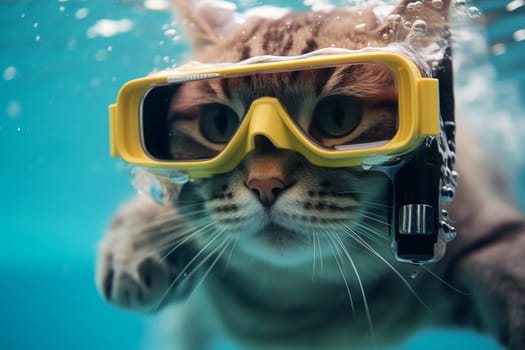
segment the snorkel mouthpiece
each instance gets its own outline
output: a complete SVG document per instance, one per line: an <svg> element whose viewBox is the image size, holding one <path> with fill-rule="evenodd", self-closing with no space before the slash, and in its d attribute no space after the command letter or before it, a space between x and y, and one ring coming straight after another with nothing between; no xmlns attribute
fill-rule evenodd
<svg viewBox="0 0 525 350"><path fill-rule="evenodd" d="M442 209L442 205L453 200L460 175L454 169L456 157L455 150L455 121L452 58L451 48L449 46L439 64L434 67L433 76L439 80L439 104L441 119L441 132L439 137L429 137L414 154L415 155L395 173L393 179L393 204L392 225L393 237L392 246L394 254L397 260L415 264L423 264L437 262L444 256L447 243L456 237L456 230L448 221L448 213Z"/></svg>
<svg viewBox="0 0 525 350"><path fill-rule="evenodd" d="M393 239L392 246L395 256L398 261L416 264L423 264L437 262L445 255L446 243L455 238L455 229L447 222L448 213L440 208L444 201L441 195L442 189L442 176L444 171L443 154L440 150L440 138L429 138L425 143L421 145L417 152L398 169L393 176L394 187L393 192Z"/></svg>

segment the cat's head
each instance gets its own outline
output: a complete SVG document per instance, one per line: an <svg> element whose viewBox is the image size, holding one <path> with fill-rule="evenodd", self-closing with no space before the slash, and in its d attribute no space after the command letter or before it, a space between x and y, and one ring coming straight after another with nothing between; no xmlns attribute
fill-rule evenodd
<svg viewBox="0 0 525 350"><path fill-rule="evenodd" d="M229 247L256 259L279 265L290 265L310 262L316 255L333 254L334 247L356 247L356 251L368 251L371 243L379 242L385 247L390 246L388 214L390 183L385 174L356 168L325 168L312 165L299 153L279 148L263 135L254 140L257 149L245 157L233 171L188 183L184 186L176 204L195 226L195 240L204 245L216 246L225 250ZM268 54L284 56L299 55L322 48L335 47L350 49L361 49L367 47L383 47L393 43L413 46L430 62L448 39L445 34L449 1L403 1L386 13L372 6L356 9L340 9L327 12L290 13L278 18L253 17L247 20L242 18L226 5L216 6L209 2L181 1L177 2L189 35L193 38L196 60L207 63L236 62L250 57ZM359 110L365 130L394 123L397 110L395 94L389 93L394 83L391 74L380 67L369 65L349 72L335 69L304 71L291 79L289 75L272 75L272 79L267 78L216 80L211 83L195 83L180 91L171 108L171 115L184 116L172 120L173 145L182 142L194 145L195 149L212 155L223 147L226 141L221 139L230 121L239 123L255 99L265 96L277 98L299 125L322 144L342 136L332 132L322 115L324 104L346 110ZM368 101L358 94L364 90L377 92L378 100ZM217 113L222 114L221 123L209 122ZM349 90L338 88L340 80ZM211 104L214 109L213 113L206 112Z"/></svg>

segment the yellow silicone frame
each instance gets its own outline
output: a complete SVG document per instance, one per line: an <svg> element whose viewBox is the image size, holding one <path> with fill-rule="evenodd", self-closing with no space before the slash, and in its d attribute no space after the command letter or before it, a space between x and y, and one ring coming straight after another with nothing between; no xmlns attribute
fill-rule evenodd
<svg viewBox="0 0 525 350"><path fill-rule="evenodd" d="M378 157L397 157L411 152L428 136L435 136L440 134L438 82L436 78L423 78L416 65L403 55L392 52L361 52L357 53L315 56L293 60L248 64L219 65L191 71L172 71L167 74L146 77L130 81L123 86L119 92L116 103L109 106L110 132L110 154L132 164L149 167L181 170L193 178L200 178L230 171L237 166L246 154L254 150L254 135L263 135L269 138L276 147L293 150L300 153L314 165L325 167L341 167L354 166ZM275 97L263 97L254 101L233 138L223 151L213 158L204 160L184 161L169 161L154 159L146 153L142 145L140 125L141 102L145 93L155 85L209 78L227 78L255 73L289 71L330 66L334 65L360 62L374 62L384 64L395 74L398 90L399 125L395 136L385 144L370 148L359 148L344 150L330 150L316 145L297 127Z"/></svg>

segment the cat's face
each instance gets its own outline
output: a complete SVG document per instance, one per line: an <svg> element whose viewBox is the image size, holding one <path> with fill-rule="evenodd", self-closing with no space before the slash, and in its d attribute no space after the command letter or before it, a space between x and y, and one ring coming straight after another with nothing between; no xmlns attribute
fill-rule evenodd
<svg viewBox="0 0 525 350"><path fill-rule="evenodd" d="M388 246L388 226L389 181L384 174L356 168L321 168L309 164L304 157L293 151L276 148L264 135L255 140L256 148L231 172L185 184L176 204L202 235L195 236L201 246L212 245L214 241L223 242L222 246L245 253L253 258L277 265L291 265L309 262L317 256L333 255L341 245L357 247L352 253L366 251L369 241L379 241ZM368 138L391 139L396 128L397 96L394 78L387 69L379 65L354 65L351 69L333 68L314 71L253 76L249 78L204 81L188 83L178 90L170 108L169 120L173 137L171 141L172 156L176 159L209 158L223 149L255 99L262 97L274 97L278 99L294 122L320 146L330 147L337 143L359 143ZM367 11L295 14L276 20L257 20L228 34L224 40L208 45L200 54L199 60L206 62L231 62L261 54L295 55L330 46L356 49L371 45L383 46L388 43L381 37L371 10ZM371 34L352 32L360 22L377 29ZM181 143L191 144L194 154L176 154Z"/></svg>
<svg viewBox="0 0 525 350"><path fill-rule="evenodd" d="M232 172L192 183L184 188L179 198L179 208L193 219L197 229L211 223L213 227L212 233L200 241L205 244L215 233L235 242L236 248L254 257L279 265L295 264L311 260L316 253L320 256L331 253L330 247L338 241L349 242L351 235L371 236L379 240L387 238L387 227L386 218L377 213L384 214L387 182L384 176L375 173L344 169L319 168L311 165L297 153L275 149L269 144L261 146L261 152L250 154L240 166ZM377 231L377 227L382 227L382 231Z"/></svg>

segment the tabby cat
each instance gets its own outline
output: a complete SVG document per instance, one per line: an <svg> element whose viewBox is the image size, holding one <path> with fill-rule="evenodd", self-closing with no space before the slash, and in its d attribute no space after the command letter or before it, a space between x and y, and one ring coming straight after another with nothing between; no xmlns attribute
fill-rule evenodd
<svg viewBox="0 0 525 350"><path fill-rule="evenodd" d="M310 164L298 153L277 148L263 137L256 148L232 172L186 183L171 205L160 205L141 195L121 208L100 247L97 276L99 290L106 300L122 308L144 312L154 312L169 307L175 318L175 350L205 350L215 338L228 339L243 349L352 349L396 344L421 327L436 326L471 327L491 333L512 350L525 350L525 219L508 198L501 174L490 165L460 125L458 132L458 168L461 178L455 201L449 207L450 216L459 233L442 261L428 268L419 267L417 278L410 278L416 267L394 261L391 251L386 207L389 184L384 174L357 168L321 168ZM258 55L297 55L328 47L355 49L386 46L394 42L409 42L430 57L434 49L449 39L442 35L448 26L449 1L403 1L389 11L402 21L388 21L372 7L346 8L320 12L291 13L275 18L252 17L244 22L233 11L207 3L177 0L178 11L194 44L196 60L202 62L234 62ZM191 92L191 106L174 105L173 109L192 109L212 94L230 106L232 96L243 96L236 101L246 110L253 99L263 95L276 96L285 104L291 99L311 114L322 88L328 86L334 77L303 74L285 87L263 80L244 80ZM176 122L173 127L179 136L212 151L215 144L198 128L178 128ZM406 39L410 32L402 23L423 19L427 25L425 36ZM375 90L389 88L385 79L371 79L373 72L362 72L360 83ZM310 119L310 129L320 126Z"/></svg>

